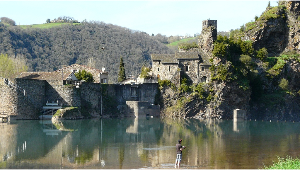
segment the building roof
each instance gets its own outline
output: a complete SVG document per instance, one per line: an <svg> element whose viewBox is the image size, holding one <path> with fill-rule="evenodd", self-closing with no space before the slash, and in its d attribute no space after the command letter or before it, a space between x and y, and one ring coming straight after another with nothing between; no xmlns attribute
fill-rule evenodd
<svg viewBox="0 0 300 170"><path fill-rule="evenodd" d="M205 65L211 65L209 61L209 56L205 55L200 49L190 49L192 50L176 52L175 54L153 54L151 55L152 61L160 61L164 64L167 64L178 63L178 60L201 60L201 62Z"/></svg>
<svg viewBox="0 0 300 170"><path fill-rule="evenodd" d="M66 72L62 72L64 73L60 72L22 72L18 77L18 78L27 79L45 80L65 80L73 73L70 71Z"/></svg>
<svg viewBox="0 0 300 170"><path fill-rule="evenodd" d="M87 72L91 72L95 80L95 82L96 82L100 81L98 79L100 73L104 74L108 74L107 72L97 69L88 67L83 65L76 64L72 64L74 65L67 66L52 72L24 72L19 75L18 78L27 79L47 80L65 80L72 74L74 70L86 70Z"/></svg>

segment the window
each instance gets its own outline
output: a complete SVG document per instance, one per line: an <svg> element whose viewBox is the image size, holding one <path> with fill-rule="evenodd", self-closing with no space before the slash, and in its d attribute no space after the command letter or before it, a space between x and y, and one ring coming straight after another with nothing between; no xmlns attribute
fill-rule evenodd
<svg viewBox="0 0 300 170"><path fill-rule="evenodd" d="M159 72L159 67L158 70Z"/></svg>
<svg viewBox="0 0 300 170"><path fill-rule="evenodd" d="M189 69L188 65L186 66L185 67L185 71L189 71Z"/></svg>
<svg viewBox="0 0 300 170"><path fill-rule="evenodd" d="M203 65L201 68L201 71L205 71L205 67Z"/></svg>
<svg viewBox="0 0 300 170"><path fill-rule="evenodd" d="M107 83L107 79L105 78L103 79L101 79L101 83Z"/></svg>
<svg viewBox="0 0 300 170"><path fill-rule="evenodd" d="M169 72L171 69L169 65L169 67Z"/></svg>

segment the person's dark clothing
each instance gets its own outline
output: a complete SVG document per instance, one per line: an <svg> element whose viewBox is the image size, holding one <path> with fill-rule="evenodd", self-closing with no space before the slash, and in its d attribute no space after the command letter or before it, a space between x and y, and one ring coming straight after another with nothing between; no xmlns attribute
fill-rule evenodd
<svg viewBox="0 0 300 170"><path fill-rule="evenodd" d="M181 144L176 144L177 155L178 154L182 154L182 150L179 150L183 147L182 146Z"/></svg>

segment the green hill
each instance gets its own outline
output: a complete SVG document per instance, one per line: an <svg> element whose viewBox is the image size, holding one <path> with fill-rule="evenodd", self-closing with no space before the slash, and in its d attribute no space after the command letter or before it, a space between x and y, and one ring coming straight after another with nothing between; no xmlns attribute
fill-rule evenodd
<svg viewBox="0 0 300 170"><path fill-rule="evenodd" d="M192 37L190 38L185 38L178 41L173 42L169 44L167 44L168 47L172 47L176 46L176 47L180 44L182 43L193 42L197 41L198 37Z"/></svg>
<svg viewBox="0 0 300 170"><path fill-rule="evenodd" d="M78 25L82 23L44 23L46 24L41 24L25 25L20 25L20 27L26 29L31 28L35 28L46 29L59 26L66 25Z"/></svg>

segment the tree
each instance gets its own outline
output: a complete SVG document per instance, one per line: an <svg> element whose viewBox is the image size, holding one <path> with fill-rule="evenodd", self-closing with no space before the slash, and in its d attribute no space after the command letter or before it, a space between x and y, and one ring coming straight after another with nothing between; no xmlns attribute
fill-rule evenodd
<svg viewBox="0 0 300 170"><path fill-rule="evenodd" d="M47 18L46 23L50 23L51 22L49 18L48 20Z"/></svg>
<svg viewBox="0 0 300 170"><path fill-rule="evenodd" d="M265 60L268 56L268 53L266 48L264 48L266 47L262 48L257 51L256 52L256 57L263 61L264 61L264 58Z"/></svg>
<svg viewBox="0 0 300 170"><path fill-rule="evenodd" d="M247 68L249 68L250 67L252 62L252 58L248 55L241 55L239 59L246 67Z"/></svg>
<svg viewBox="0 0 300 170"><path fill-rule="evenodd" d="M143 78L147 78L145 79L150 78L149 74L148 73L150 72L150 68L143 66L141 69L141 73L140 77Z"/></svg>
<svg viewBox="0 0 300 170"><path fill-rule="evenodd" d="M81 70L83 71L79 70L79 72L75 73L76 78L79 80L85 80L87 82L94 82L94 80L93 75L89 72L85 71L87 70Z"/></svg>
<svg viewBox="0 0 300 170"><path fill-rule="evenodd" d="M119 72L118 75L118 82L121 82L125 80L126 79L125 70L123 59L121 56L120 58Z"/></svg>
<svg viewBox="0 0 300 170"><path fill-rule="evenodd" d="M28 67L27 68L25 59L19 56L15 57L10 57L6 54L1 54L0 57L0 76L6 78L12 79L17 77L21 72L23 72L27 71Z"/></svg>
<svg viewBox="0 0 300 170"><path fill-rule="evenodd" d="M11 19L6 17L1 17L0 19L2 23L5 23L11 25L11 26L15 26L16 25L14 20Z"/></svg>

